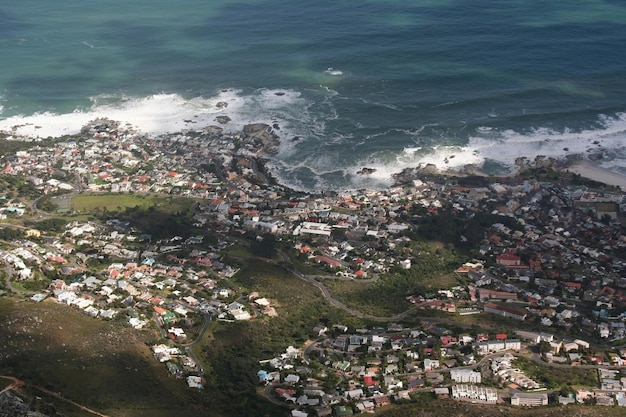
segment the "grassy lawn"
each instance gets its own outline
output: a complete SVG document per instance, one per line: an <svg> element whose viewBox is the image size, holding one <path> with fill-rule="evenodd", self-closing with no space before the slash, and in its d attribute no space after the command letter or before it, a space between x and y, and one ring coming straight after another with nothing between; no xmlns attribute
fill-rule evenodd
<svg viewBox="0 0 626 417"><path fill-rule="evenodd" d="M193 203L192 199L176 196L149 194L81 194L72 197L72 210L80 212L109 211L128 212L132 212L136 211L141 212L174 214L188 211Z"/></svg>
<svg viewBox="0 0 626 417"><path fill-rule="evenodd" d="M434 241L421 241L413 243L412 253L416 255L412 260L412 265L410 269L402 269L397 266L393 266L389 273L383 275L374 283L360 283L356 281L349 281L333 282L329 280L324 282L335 298L354 308L366 313L378 316L387 317L400 313L412 307L406 300L406 296L414 294L424 294L439 289L448 288L463 283L453 272L461 263L463 257L440 242ZM402 259L401 253L395 258Z"/></svg>
<svg viewBox="0 0 626 417"><path fill-rule="evenodd" d="M225 253L232 255L235 257L254 257L254 256L250 251L248 247L242 244L234 244L226 249Z"/></svg>
<svg viewBox="0 0 626 417"><path fill-rule="evenodd" d="M194 203L193 199L177 196L149 194L81 194L72 198L72 209L80 213L89 213L104 220L114 217L119 219L126 220L135 226L156 238L171 237L177 235L188 237L199 232L192 226L191 213L191 208Z"/></svg>
<svg viewBox="0 0 626 417"><path fill-rule="evenodd" d="M72 210L82 212L92 212L98 210L114 211L118 210L122 210L128 207L139 207L145 210L157 205L157 199L153 196L140 195L122 194L97 194L95 195L81 194L72 197L71 206Z"/></svg>

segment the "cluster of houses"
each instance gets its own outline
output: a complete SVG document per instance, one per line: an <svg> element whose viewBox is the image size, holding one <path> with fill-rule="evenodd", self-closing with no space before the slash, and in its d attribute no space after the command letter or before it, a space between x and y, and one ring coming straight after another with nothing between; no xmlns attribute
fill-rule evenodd
<svg viewBox="0 0 626 417"><path fill-rule="evenodd" d="M181 378L185 377L187 383L190 388L202 389L204 382L201 369L194 359L184 353L184 351L177 347L165 344L152 345L152 349L155 359L161 363L164 363L171 375L177 378Z"/></svg>
<svg viewBox="0 0 626 417"><path fill-rule="evenodd" d="M535 390L541 388L540 384L528 377L520 370L513 367L513 364L515 357L509 353L505 354L505 355L491 359L491 372L501 380L514 385L525 390Z"/></svg>
<svg viewBox="0 0 626 417"><path fill-rule="evenodd" d="M576 394L568 397L560 397L558 401L562 404L567 404L575 402L600 405L605 406L612 406L616 405L622 407L626 407L626 377L622 377L621 370L604 368L600 367L598 370L598 377L600 384L600 390L592 390L582 389L576 390Z"/></svg>
<svg viewBox="0 0 626 417"><path fill-rule="evenodd" d="M446 177L415 179L388 189L319 194L298 193L272 183L259 157L268 150L267 128L226 135L216 126L149 139L108 120L91 123L75 140L57 142L48 147L37 143L4 159L3 175L26 177L42 195L69 192L154 192L184 195L198 199L193 218L199 236L174 237L154 243L122 221L72 223L56 238L33 229L12 248L0 251L0 258L14 269L14 279L29 280L35 269L59 274L48 290L32 297L37 302L50 295L60 302L76 306L92 316L110 320L120 314L136 329L150 325L153 316L170 343L156 347L155 356L176 376L186 375L189 386L202 387L198 365L174 346L188 342L193 315L207 314L225 321L277 315L270 301L256 293L243 297L219 281L233 276L238 270L223 263L219 250L203 244L202 234L261 236L271 234L291 242L297 257L347 279L383 278L392 270L413 268L421 259L409 236L419 231L418 217L446 214L469 220L482 213L497 220L476 236L458 235L458 243L475 242L479 260L464 265L456 271L464 285L409 297L415 304L456 314L496 314L514 322L532 320L546 328L573 329L589 337L616 341L626 338L626 260L626 236L622 234L620 215L626 208L622 192L594 192L531 180L510 179L478 186L462 186ZM548 359L574 363L593 360L585 354L590 345L581 339L554 340L548 333L519 332L490 338L482 335L454 337L436 327L406 333L364 329L348 335L339 325L308 354L289 351L258 375L261 382L287 384L278 395L302 408L315 407L318 415L348 415L349 410L368 412L422 389L438 390L437 395L489 403L498 401L497 392L481 385L481 372L457 367L475 365L475 355L522 351L524 343L549 343ZM311 355L348 381L342 392L329 394L311 383L305 366L293 371L288 367L300 356ZM506 381L528 390L536 388L535 383L501 361L493 371ZM536 405L547 403L547 394L514 393L511 404ZM4 201L0 216L21 216L30 209L17 201ZM85 265L104 256L117 260L95 273ZM293 395L291 387L304 387L304 395ZM610 365L621 364L622 355L615 355Z"/></svg>
<svg viewBox="0 0 626 417"><path fill-rule="evenodd" d="M258 316L276 316L277 312L269 299L254 291L243 296L222 283L223 278L231 277L237 270L220 262L219 249L190 250L186 259L173 256L167 248L173 245L182 248L196 248L202 237L184 240L178 237L153 243L148 241L138 244L142 239L138 233L130 229L120 232L121 222L111 222L107 224L74 222L67 225L65 231L57 236L36 234L30 229L26 234L30 237L13 242L15 247L9 251L0 251L0 259L12 268L12 279L16 283L33 277L33 269L40 271L54 271L58 278L51 281L47 289L34 294L31 299L38 303L49 297L58 302L78 308L91 317L107 320L120 318L137 330L156 324L169 345L159 345L155 354L176 377L186 376L190 386L199 388L203 385L189 372L199 368L199 363L190 364L188 357L180 353L176 346L191 342L197 334L188 335L189 330L197 327L198 318L202 315L225 321L248 320ZM91 261L100 263L105 253L111 255L111 246L135 255L134 259L126 260L114 255L102 267L95 269L88 266Z"/></svg>
<svg viewBox="0 0 626 417"><path fill-rule="evenodd" d="M424 330L406 329L392 323L387 328L359 329L350 334L345 326L337 325L330 329L323 327L321 333L316 327L314 334L321 334L317 341L303 351L290 347L280 356L261 362L262 367L257 374L260 384L273 386L274 395L287 404L291 404L296 416L314 415L321 416L370 412L398 401L411 400L413 393L426 392L432 393L438 397L483 404L502 403L506 397L511 405L530 406L549 404L546 392L536 392L541 386L514 366L515 354L521 350L521 341L513 341L509 349L499 348L505 338L494 334L494 351L485 352L480 348L491 339L485 334L452 336L439 326ZM328 387L310 367L311 361L318 361L325 366L320 374L337 373L343 382L334 387ZM477 364L473 356L489 355L491 365L484 369ZM508 392L493 387L495 382L512 390ZM465 355L460 352L463 346L470 347L470 353ZM490 369L485 380L485 369Z"/></svg>
<svg viewBox="0 0 626 417"><path fill-rule="evenodd" d="M500 404L506 401L512 405L529 407L546 405L552 400L564 405L579 402L626 406L626 380L618 370L600 366L598 370L599 386L595 388L580 388L570 397L550 396L542 385L525 375L523 371L515 367L516 356L520 350L525 350L541 342L556 343L552 334L518 331L518 335L525 341L508 339L501 333L490 338L485 334L452 336L448 334L436 336L446 329L438 327L422 330L403 329L394 323L386 328L358 329L352 335L345 326L337 325L330 329L321 326L322 333L316 328L314 333L321 336L316 342L303 351L290 346L281 356L260 362L263 367L257 374L260 384L273 386L273 393L279 399L292 406L292 415L307 416L349 415L366 412L372 412L393 403L411 399L414 393L429 392L437 397L482 404ZM323 375L334 372L341 377L342 382L335 387L328 387L319 373ZM311 361L317 361L326 366L316 374L310 366ZM489 358L487 368L478 365L473 356ZM581 351L588 350L590 344L579 339L574 342ZM464 357L460 352L462 346L471 346L473 353ZM493 350L485 351L483 347L487 341L495 342ZM511 340L511 348L505 349L504 340ZM613 365L620 362L612 359ZM621 357L621 353L612 356Z"/></svg>
<svg viewBox="0 0 626 417"><path fill-rule="evenodd" d="M423 207L428 216L446 211L468 219L480 212L490 212L504 219L493 224L480 243L480 251L495 273L510 289L500 290L494 280L479 292L484 311L525 321L532 315L540 316L543 325L568 326L577 319L576 301L597 303L593 313L595 330L608 340L626 336L626 328L611 323L599 324L623 307L626 282L619 274L626 266L619 256L626 246L617 217L624 205L622 193L590 192L580 187L569 189L532 180L504 182L472 187L456 185L443 178L425 182L418 180L388 189L321 195L292 193L281 187L258 181L263 169L254 158L264 149L256 137L244 134L224 135L219 128L213 127L155 138L145 138L110 121L97 121L86 127L81 137L49 147L37 145L6 158L4 174L30 177L43 192L60 192L68 188L58 177L67 177L80 190L123 192L179 192L204 200L195 216L196 226L226 233L268 233L293 238L299 250L310 259L348 277L359 278L385 273L395 266L408 269L419 260L419 254L407 249L407 233L417 228L408 214L413 206ZM385 241L387 250L382 253L375 244L353 244L356 237ZM126 259L133 253L124 253L111 246L111 252ZM484 297L488 290L499 291L500 295ZM508 301L521 301L529 304L501 305ZM506 292L518 294L514 300L507 298ZM478 276L476 285L489 280ZM459 242L467 241L467 237L459 235ZM457 311L449 304L446 311Z"/></svg>

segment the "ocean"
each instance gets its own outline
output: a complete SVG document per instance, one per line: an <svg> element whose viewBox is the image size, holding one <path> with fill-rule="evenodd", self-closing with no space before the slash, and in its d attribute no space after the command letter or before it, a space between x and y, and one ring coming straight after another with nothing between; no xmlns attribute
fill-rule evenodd
<svg viewBox="0 0 626 417"><path fill-rule="evenodd" d="M233 132L250 122L277 124L282 146L268 164L276 179L295 189L311 191L386 187L392 183L391 175L407 168L432 163L443 169L457 169L472 163L491 173L509 173L517 157L561 157L570 153L593 155L607 168L626 175L626 3L614 0L510 0L506 2L493 0L382 0L297 2L282 0L149 0L64 0L60 2L21 0L0 3L0 51L3 57L0 75L0 131L16 136L46 137L77 133L86 122L100 116L130 124L150 136L216 125L215 116L226 115L232 120L222 127ZM376 170L370 175L356 174L363 166Z"/></svg>

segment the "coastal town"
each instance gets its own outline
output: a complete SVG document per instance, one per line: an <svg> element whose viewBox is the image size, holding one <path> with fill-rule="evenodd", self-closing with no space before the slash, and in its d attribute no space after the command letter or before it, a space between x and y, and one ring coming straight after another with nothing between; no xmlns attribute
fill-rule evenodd
<svg viewBox="0 0 626 417"><path fill-rule="evenodd" d="M235 134L226 134L220 125L159 137L145 137L111 120L96 120L78 135L48 142L9 137L23 146L0 159L2 243L0 254L7 275L2 295L24 297L34 303L53 302L69 305L98 320L119 321L140 331L156 331L161 338L151 346L154 358L191 389L202 390L206 380L202 362L194 352L213 321L233 326L242 321L269 320L285 312L262 288L251 292L232 283L240 269L228 260L249 256L275 264L319 290L329 304L372 325L357 328L340 323L321 323L311 330L305 345L284 346L285 352L258 362L259 395L285 407L285 416L350 416L429 397L487 405L534 406L579 403L601 406L626 406L626 283L626 237L623 232L624 191L575 177L567 185L560 178L455 176L437 174L432 167L401 172L389 189L318 193L292 191L274 181L265 162L279 145L276 125L252 124ZM454 258L446 284L404 287L405 298L395 305L367 311L332 293L332 282L346 282L356 286L384 282L394 275L415 276L456 247L466 248L467 259ZM82 196L164 196L191 200L190 221L177 229L143 230L125 216L143 208L121 204L114 210L77 208L71 201ZM581 373L579 382L564 388L536 369ZM532 166L549 171L555 161L537 160ZM55 216L66 216L71 220L47 228ZM416 234L442 246L415 243ZM236 247L247 248L247 255L233 255Z"/></svg>

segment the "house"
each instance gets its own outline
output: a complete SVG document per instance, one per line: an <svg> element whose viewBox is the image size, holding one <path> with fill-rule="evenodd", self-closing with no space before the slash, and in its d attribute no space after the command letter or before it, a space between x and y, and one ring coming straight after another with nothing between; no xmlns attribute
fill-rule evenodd
<svg viewBox="0 0 626 417"><path fill-rule="evenodd" d="M450 372L450 378L456 382L481 384L481 373L468 369L452 369Z"/></svg>
<svg viewBox="0 0 626 417"><path fill-rule="evenodd" d="M293 385L299 382L300 380L300 375L290 374L285 377L284 382L288 384Z"/></svg>
<svg viewBox="0 0 626 417"><path fill-rule="evenodd" d="M440 367L440 363L439 360L437 360L425 359L423 363L424 372L428 372L438 368Z"/></svg>
<svg viewBox="0 0 626 417"><path fill-rule="evenodd" d="M449 347L457 343L457 338L452 336L444 335L439 337L441 338L440 339L443 347Z"/></svg>
<svg viewBox="0 0 626 417"><path fill-rule="evenodd" d="M191 388L196 388L201 389L203 386L203 382L201 377L197 376L188 376L187 379L188 386Z"/></svg>
<svg viewBox="0 0 626 417"><path fill-rule="evenodd" d="M471 385L453 385L451 388L452 399L468 399L474 401L478 401L490 404L496 403L498 399L498 395L496 390L489 388L479 386Z"/></svg>
<svg viewBox="0 0 626 417"><path fill-rule="evenodd" d="M274 380L274 376L270 373L264 370L259 370L257 373L258 379L259 377L259 382L266 383L270 382Z"/></svg>
<svg viewBox="0 0 626 417"><path fill-rule="evenodd" d="M355 405L359 412L364 413L374 413L375 411L376 405L374 401L368 400L364 400L359 402Z"/></svg>
<svg viewBox="0 0 626 417"><path fill-rule="evenodd" d="M480 301L484 301L489 299L506 300L517 300L517 293L512 292L500 291L492 290L484 288L479 288L477 289Z"/></svg>
<svg viewBox="0 0 626 417"><path fill-rule="evenodd" d="M538 344L541 340L541 337L539 333L535 332L526 331L520 330L516 330L515 333L519 337L532 343Z"/></svg>
<svg viewBox="0 0 626 417"><path fill-rule="evenodd" d="M338 268L342 266L341 261L324 256L318 255L314 258L317 263L323 263L327 265L332 268Z"/></svg>
<svg viewBox="0 0 626 417"><path fill-rule="evenodd" d="M345 398L349 400L354 399L358 399L364 396L364 393L362 389L351 389L353 390L349 390L344 393Z"/></svg>
<svg viewBox="0 0 626 417"><path fill-rule="evenodd" d="M498 255L496 258L496 263L503 266L508 267L514 267L521 266L521 259L519 256L510 254L501 254L503 255Z"/></svg>
<svg viewBox="0 0 626 417"><path fill-rule="evenodd" d="M449 388L445 387L436 387L438 388L434 388L434 392L437 398L449 398L450 395Z"/></svg>
<svg viewBox="0 0 626 417"><path fill-rule="evenodd" d="M331 407L329 406L319 406L321 407L317 407L315 411L316 411L317 417L326 417L331 416L333 412Z"/></svg>
<svg viewBox="0 0 626 417"><path fill-rule="evenodd" d="M517 392L512 395L511 400L511 405L524 406L539 406L548 404L548 395L545 393L521 393Z"/></svg>
<svg viewBox="0 0 626 417"><path fill-rule="evenodd" d="M576 339L574 342L579 345L580 348L583 349L589 349L589 343L580 339Z"/></svg>
<svg viewBox="0 0 626 417"><path fill-rule="evenodd" d="M426 382L422 379L413 378L409 378L408 382L407 387L409 391L413 391L424 387Z"/></svg>
<svg viewBox="0 0 626 417"><path fill-rule="evenodd" d="M313 328L313 334L317 337L319 337L325 334L328 330L327 326L319 325Z"/></svg>
<svg viewBox="0 0 626 417"><path fill-rule="evenodd" d="M500 315L504 317L508 317L523 321L527 318L527 314L525 311L507 307L492 303L484 303L484 311L487 312Z"/></svg>
<svg viewBox="0 0 626 417"><path fill-rule="evenodd" d="M382 407L390 405L391 403L388 397L386 396L375 396L374 399L374 401L377 407Z"/></svg>
<svg viewBox="0 0 626 417"><path fill-rule="evenodd" d="M331 236L332 226L324 223L320 223L310 222L304 221L298 228L294 229L293 235L308 234L327 236Z"/></svg>
<svg viewBox="0 0 626 417"><path fill-rule="evenodd" d="M512 339L510 340L500 340L479 342L474 344L474 348L475 348L478 354L484 355L489 353L502 351L505 350L513 350L517 351L521 350L521 341Z"/></svg>

